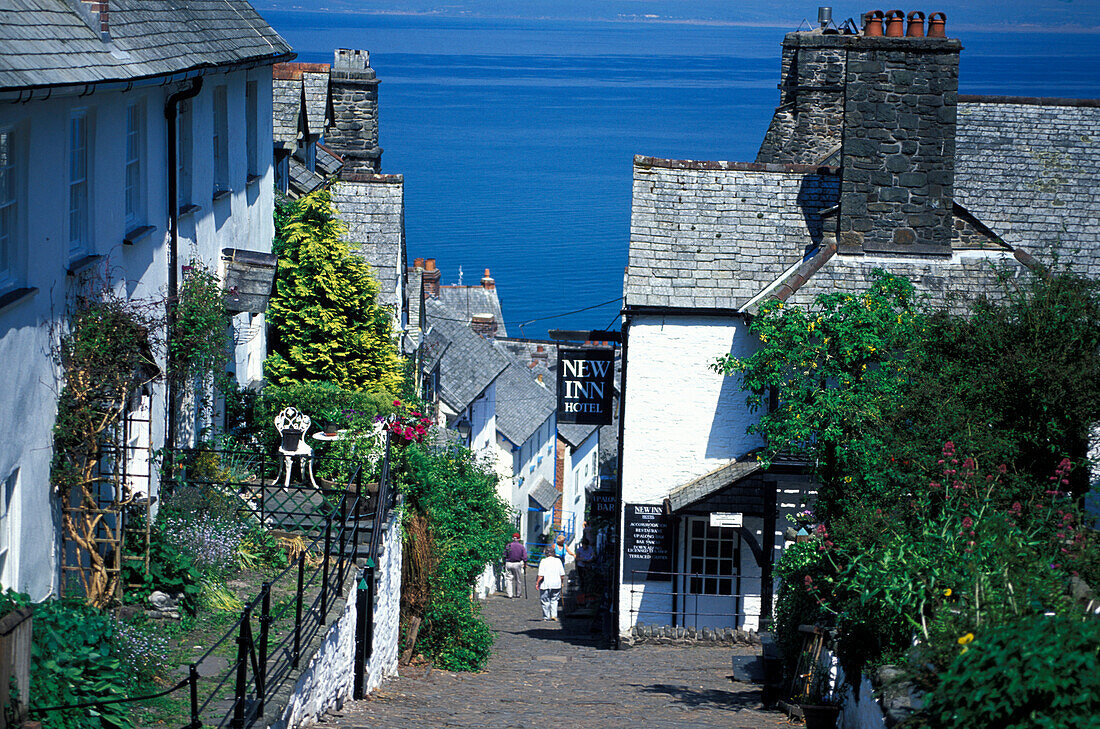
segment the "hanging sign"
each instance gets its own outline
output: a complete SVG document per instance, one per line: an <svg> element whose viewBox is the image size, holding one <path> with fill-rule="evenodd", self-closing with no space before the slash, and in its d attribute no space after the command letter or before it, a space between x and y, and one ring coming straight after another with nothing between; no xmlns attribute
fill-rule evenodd
<svg viewBox="0 0 1100 729"><path fill-rule="evenodd" d="M609 425L612 421L612 406L614 371L614 349L560 349L558 357L557 390L558 399L557 418L558 423L568 423L598 425Z"/></svg>
<svg viewBox="0 0 1100 729"><path fill-rule="evenodd" d="M728 513L714 512L709 515L709 526L714 527L731 527L735 528L743 526L743 513Z"/></svg>

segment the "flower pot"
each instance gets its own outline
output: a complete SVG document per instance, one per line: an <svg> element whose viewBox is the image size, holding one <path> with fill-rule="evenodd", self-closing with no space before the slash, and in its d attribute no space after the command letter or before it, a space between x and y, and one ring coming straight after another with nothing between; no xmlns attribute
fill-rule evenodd
<svg viewBox="0 0 1100 729"><path fill-rule="evenodd" d="M803 716L807 729L835 729L840 709L838 705L800 704L800 708L803 712Z"/></svg>
<svg viewBox="0 0 1100 729"><path fill-rule="evenodd" d="M325 425L324 430L325 435L332 436L336 435L338 430L338 426L334 422L329 424Z"/></svg>

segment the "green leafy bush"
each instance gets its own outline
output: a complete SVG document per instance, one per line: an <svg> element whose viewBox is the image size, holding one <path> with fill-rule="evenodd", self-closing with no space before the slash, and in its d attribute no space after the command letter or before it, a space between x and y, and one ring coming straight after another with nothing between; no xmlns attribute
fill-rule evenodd
<svg viewBox="0 0 1100 729"><path fill-rule="evenodd" d="M393 338L391 310L379 303L379 286L368 264L353 252L344 238L347 229L333 208L329 190L320 190L295 201L279 204L275 216L276 228L275 251L279 257L278 272L267 315L272 334L269 343L271 352L264 365L266 379L281 386L307 381L331 381L346 389L395 392L401 385L404 367Z"/></svg>
<svg viewBox="0 0 1100 729"><path fill-rule="evenodd" d="M222 289L218 276L201 261L193 259L183 270L178 293L173 312L172 330L168 339L168 348L176 375L185 376L206 374L222 367L228 359L230 342L227 328L228 318Z"/></svg>
<svg viewBox="0 0 1100 729"><path fill-rule="evenodd" d="M31 708L71 705L99 700L126 698L134 680L127 665L112 647L116 624L108 615L75 600L48 600L36 605L34 615L31 678ZM111 726L130 727L125 705L113 704L97 709L90 708L48 713L40 716L45 729L100 729ZM0 596L0 615L29 603L27 596L8 591Z"/></svg>
<svg viewBox="0 0 1100 729"><path fill-rule="evenodd" d="M123 577L129 587L126 596L129 601L145 602L153 591L159 590L171 596L182 595L181 607L193 615L200 603L202 573L195 565L191 557L180 550L165 529L163 520L158 519L150 526L149 571L145 572L140 562L128 559L123 566Z"/></svg>
<svg viewBox="0 0 1100 729"><path fill-rule="evenodd" d="M953 661L941 676L938 686L925 697L925 706L916 723L937 729L1093 729L1100 727L1100 620L1093 617L1039 615L1026 617L979 633L972 641L960 636Z"/></svg>
<svg viewBox="0 0 1100 729"><path fill-rule="evenodd" d="M496 475L479 463L468 449L455 446L438 449L423 444L411 443L394 451L399 454L398 485L407 500L407 526L413 522L416 515L422 515L428 524L424 540L433 550L416 574L426 574L427 605L423 609L423 622L417 646L442 667L454 670L476 670L483 666L490 654L493 634L479 616L479 608L470 598L471 588L488 563L499 558L511 532L508 507L496 493ZM420 586L410 585L409 592L420 591ZM410 547L408 554L413 555L419 551Z"/></svg>
<svg viewBox="0 0 1100 729"><path fill-rule="evenodd" d="M808 541L789 545L784 551L775 571L776 576L781 582L775 605L773 628L776 640L783 651L786 665L793 669L794 660L801 645L801 637L797 629L800 624L813 624L822 618L832 617L819 603L818 586L825 587L825 575L832 571L817 541Z"/></svg>

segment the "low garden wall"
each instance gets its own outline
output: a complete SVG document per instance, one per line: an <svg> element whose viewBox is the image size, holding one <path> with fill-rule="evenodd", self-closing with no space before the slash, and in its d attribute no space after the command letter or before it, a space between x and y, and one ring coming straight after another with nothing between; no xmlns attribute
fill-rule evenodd
<svg viewBox="0 0 1100 729"><path fill-rule="evenodd" d="M286 707L278 721L271 724L272 729L296 729L318 722L325 713L339 708L353 695L355 638L357 625L357 578L352 580L345 605L288 696ZM384 525L375 577L374 625L371 658L366 667L365 691L369 692L380 686L385 677L397 675L401 584L402 544L400 523L395 511Z"/></svg>

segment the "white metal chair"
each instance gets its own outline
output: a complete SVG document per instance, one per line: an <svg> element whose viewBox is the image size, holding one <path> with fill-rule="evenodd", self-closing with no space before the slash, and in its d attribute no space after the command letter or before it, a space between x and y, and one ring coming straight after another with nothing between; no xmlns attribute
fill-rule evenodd
<svg viewBox="0 0 1100 729"><path fill-rule="evenodd" d="M288 489L294 460L301 459L300 469L305 480L306 476L313 487L317 488L312 469L313 448L305 441L305 436L311 425L311 418L292 406L288 406L275 417L274 424L280 435L279 453L283 456L282 469L285 469L283 488Z"/></svg>

